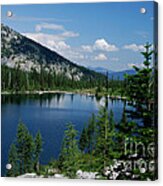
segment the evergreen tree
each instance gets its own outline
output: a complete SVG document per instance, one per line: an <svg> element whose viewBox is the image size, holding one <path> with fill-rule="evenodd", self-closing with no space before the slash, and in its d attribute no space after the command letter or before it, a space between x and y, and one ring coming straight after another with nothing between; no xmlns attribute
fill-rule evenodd
<svg viewBox="0 0 163 186"><path fill-rule="evenodd" d="M19 175L19 169L18 160L18 156L16 146L13 142L10 147L8 158L8 163L11 164L11 169L9 170L7 170L7 172L6 176L9 177L14 177Z"/></svg>
<svg viewBox="0 0 163 186"><path fill-rule="evenodd" d="M116 158L119 158L120 157L119 152L117 149L117 136L116 125L114 119L114 115L112 110L110 110L109 117L109 124L108 129L109 127L108 131L109 129L108 136L108 143L109 157L110 161L111 161Z"/></svg>
<svg viewBox="0 0 163 186"><path fill-rule="evenodd" d="M39 131L36 135L35 139L34 143L35 141L35 145L34 158L34 168L37 173L39 170L39 164L40 154L42 151L42 137L40 132Z"/></svg>
<svg viewBox="0 0 163 186"><path fill-rule="evenodd" d="M17 132L17 137L15 143L11 144L11 145L8 157L8 162L12 165L12 169L7 171L7 176L11 177L13 176L17 176L25 173L29 173L34 171L35 170L36 172L39 171L39 162L40 154L42 150L42 138L40 132L37 133L34 141L33 138L31 134L29 132L26 126L21 122L19 122Z"/></svg>
<svg viewBox="0 0 163 186"><path fill-rule="evenodd" d="M154 89L152 87L153 72L153 68L151 62L152 57L153 53L153 50L150 50L151 46L151 45L147 43L144 47L145 48L145 52L141 52L141 53L144 57L143 68L138 68L137 66L133 66L134 70L135 68L136 74L134 75L127 75L126 77L127 83L126 92L132 106L135 107L136 111L130 111L131 116L134 118L143 118L144 122L144 125L148 126L152 125L153 114L151 113L153 112L152 107L153 101L154 103L153 97L153 93Z"/></svg>
<svg viewBox="0 0 163 186"><path fill-rule="evenodd" d="M108 111L106 108L107 107L102 107L99 111L98 118L97 116L96 131L96 144L95 151L96 161L98 165L98 171L103 171L104 168L112 163L113 159L118 158L119 158L119 152L117 148L118 144L117 143L117 132L113 114L112 109L109 114Z"/></svg>
<svg viewBox="0 0 163 186"><path fill-rule="evenodd" d="M87 130L86 126L85 126L82 131L80 136L79 143L79 147L82 152L85 152L88 145L87 146L88 142Z"/></svg>
<svg viewBox="0 0 163 186"><path fill-rule="evenodd" d="M94 112L88 122L87 126L85 125L81 133L79 141L79 147L81 151L89 153L92 152L95 146L95 135L96 119Z"/></svg>
<svg viewBox="0 0 163 186"><path fill-rule="evenodd" d="M66 128L65 133L63 141L62 148L60 156L60 166L61 170L65 173L65 175L71 178L74 178L78 169L79 165L78 161L79 155L78 142L76 138L77 136L77 132L74 128L74 124L73 126L70 122L67 126L67 130Z"/></svg>
<svg viewBox="0 0 163 186"><path fill-rule="evenodd" d="M97 125L96 132L97 137L95 153L97 158L97 162L99 165L99 170L101 170L108 165L109 161L109 145L108 141L109 131L109 123L108 112L106 108L105 107L101 107L99 114L97 118Z"/></svg>
<svg viewBox="0 0 163 186"><path fill-rule="evenodd" d="M17 135L17 141L16 141L18 157L19 160L20 174L22 174L27 172L31 172L33 169L34 163L33 158L34 144L32 136L30 135L28 130L26 126L21 122L20 122L18 126Z"/></svg>
<svg viewBox="0 0 163 186"><path fill-rule="evenodd" d="M91 153L92 153L93 149L94 151L95 145L95 134L96 122L96 118L94 113L93 113L90 119L89 119L87 131L86 134L87 132L87 140L88 140L87 144L88 152Z"/></svg>

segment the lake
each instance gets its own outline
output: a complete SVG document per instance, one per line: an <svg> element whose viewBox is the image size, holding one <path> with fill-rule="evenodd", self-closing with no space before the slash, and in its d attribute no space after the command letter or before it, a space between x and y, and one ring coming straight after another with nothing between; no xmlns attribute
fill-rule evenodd
<svg viewBox="0 0 163 186"><path fill-rule="evenodd" d="M1 123L2 130L1 134L2 138L2 176L5 172L5 166L7 163L9 147L14 140L16 136L17 126L20 120L25 123L31 133L35 135L39 129L44 141L43 147L43 151L41 154L41 163L44 164L48 163L52 158L57 158L59 154L66 124L70 122L74 124L76 129L80 132L83 128L85 122L86 123L91 115L93 113L97 114L99 109L101 105L104 105L104 98L98 99L94 96L89 96L77 94L63 94L58 93L54 94L32 95L2 95L1 98L2 103L1 112L2 116ZM121 118L124 106L124 101L120 100L112 100L108 98L108 110L112 109L114 113L115 122L119 122Z"/></svg>

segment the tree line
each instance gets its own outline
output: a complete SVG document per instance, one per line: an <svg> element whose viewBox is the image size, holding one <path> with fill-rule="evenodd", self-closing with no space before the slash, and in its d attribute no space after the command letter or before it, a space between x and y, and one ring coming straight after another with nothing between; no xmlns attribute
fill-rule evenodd
<svg viewBox="0 0 163 186"><path fill-rule="evenodd" d="M20 65L18 62L17 65L13 68L11 68L5 65L1 65L2 81L2 91L19 91L46 90L53 90L58 89L62 90L73 89L81 89L94 88L99 85L103 87L105 78L103 75L95 73L93 75L93 71L90 75L85 75L85 74L78 80L75 79L75 74L71 73L71 78L68 78L65 74L66 72L57 74L54 70L48 69L50 70L45 69L49 66L43 65L41 65L39 73L35 68L32 68L29 72L21 70Z"/></svg>
<svg viewBox="0 0 163 186"><path fill-rule="evenodd" d="M87 89L88 92L96 94L96 96L103 96L105 93L111 95L109 96L113 96L117 95L122 97L125 96L125 82L124 80L120 80L119 77L116 80L112 75L112 78L108 79L108 72L104 75L93 72L89 74L86 70L85 74L86 73L80 80L75 80L75 74L71 74L71 78L69 78L64 74L67 72L58 74L53 70L49 69L50 70L45 70L49 67L45 65L40 65L40 72L39 72L34 68L32 68L29 72L21 70L19 62L18 62L16 66L13 68L11 68L5 65L6 64L1 65L1 73L2 81L1 83L2 91L15 92L35 91L35 90L39 91L40 90L68 90L72 91L77 90L83 90Z"/></svg>

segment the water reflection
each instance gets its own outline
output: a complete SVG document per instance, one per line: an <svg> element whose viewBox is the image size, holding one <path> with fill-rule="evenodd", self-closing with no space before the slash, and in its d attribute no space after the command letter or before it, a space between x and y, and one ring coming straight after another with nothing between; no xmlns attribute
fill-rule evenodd
<svg viewBox="0 0 163 186"><path fill-rule="evenodd" d="M105 104L105 97L97 97L89 95L71 94L65 94L55 93L57 94L25 95L1 95L2 107L2 145L2 170L5 170L5 165L7 162L8 150L15 137L18 123L20 119L26 124L32 134L35 135L39 129L42 134L44 142L43 150L41 157L41 163L45 164L49 162L52 157L57 158L60 150L65 128L66 124L70 122L74 124L76 129L80 132L82 131L84 125L88 120L93 113L97 115L100 106ZM118 123L121 119L124 106L128 107L124 101L120 100L114 100L108 98L108 110L112 109L114 114L115 121Z"/></svg>

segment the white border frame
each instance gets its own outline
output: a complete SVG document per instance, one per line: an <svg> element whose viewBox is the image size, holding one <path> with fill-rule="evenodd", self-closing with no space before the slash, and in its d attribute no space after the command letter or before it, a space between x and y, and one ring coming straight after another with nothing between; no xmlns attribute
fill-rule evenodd
<svg viewBox="0 0 163 186"><path fill-rule="evenodd" d="M162 145L163 141L163 111L163 99L161 95L163 95L163 83L160 81L163 80L163 52L159 52L159 162L159 180L152 182L129 181L104 181L92 180L94 181L86 180L64 180L44 179L31 179L25 178L27 179L9 178L0 178L0 185L6 186L16 184L20 184L23 186L28 186L29 184L32 186L36 186L34 185L39 184L39 186L43 186L46 184L52 185L69 186L76 186L77 183L79 185L77 186L81 186L83 185L88 186L91 184L97 186L97 185L102 186L107 186L110 184L111 186L118 185L123 185L128 186L132 184L133 186L136 185L151 185L155 184L159 185L163 185L163 175L162 177L163 169L163 160L162 162L163 154L163 149ZM102 1L88 0L48 0L48 3L44 0L1 0L0 5L5 4L36 4L63 3L75 3L102 2L134 2L134 0L123 0L106 0ZM160 49L163 49L163 39L160 33L163 33L163 26L160 21L159 22L159 51L161 51ZM156 0L159 4L159 21L160 20L163 20L163 1L161 0ZM138 2L143 0L135 0ZM0 109L0 115L1 113L1 107ZM1 104L1 99L0 102Z"/></svg>

